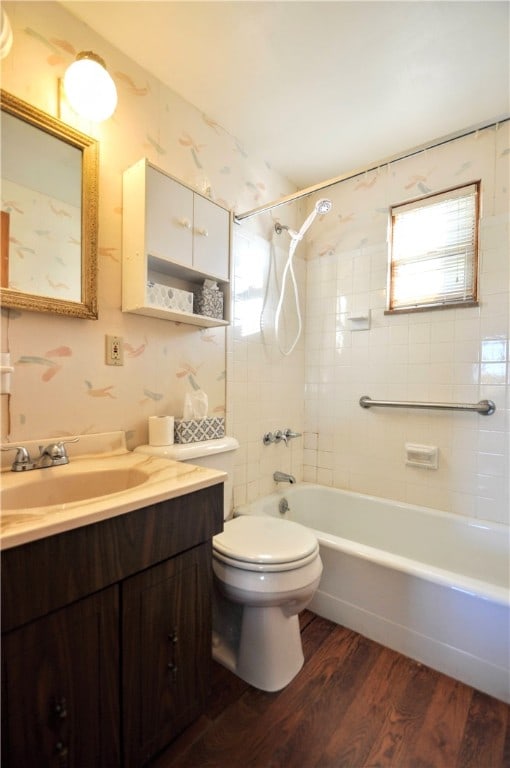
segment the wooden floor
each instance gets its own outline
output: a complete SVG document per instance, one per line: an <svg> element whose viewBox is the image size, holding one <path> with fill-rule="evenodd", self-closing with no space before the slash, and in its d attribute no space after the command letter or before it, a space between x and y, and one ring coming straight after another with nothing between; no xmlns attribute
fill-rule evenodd
<svg viewBox="0 0 510 768"><path fill-rule="evenodd" d="M206 714L179 737L177 741L153 763L152 768L364 768L379 766L408 768L510 768L510 707L503 703L352 632L305 611L301 618L305 666L285 689L276 693L264 693L249 686L215 663L213 688Z"/></svg>

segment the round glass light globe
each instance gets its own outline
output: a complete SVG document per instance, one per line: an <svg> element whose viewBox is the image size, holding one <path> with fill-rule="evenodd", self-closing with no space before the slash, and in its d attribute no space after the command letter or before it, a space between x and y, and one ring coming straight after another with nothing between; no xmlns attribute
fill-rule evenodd
<svg viewBox="0 0 510 768"><path fill-rule="evenodd" d="M104 66L93 58L83 57L72 63L64 75L64 89L68 100L72 108L81 116L96 122L104 121L112 115L117 105L117 94L114 82Z"/></svg>
<svg viewBox="0 0 510 768"><path fill-rule="evenodd" d="M10 51L12 46L13 38L12 30L9 19L3 8L1 9L0 24L0 60L6 57Z"/></svg>

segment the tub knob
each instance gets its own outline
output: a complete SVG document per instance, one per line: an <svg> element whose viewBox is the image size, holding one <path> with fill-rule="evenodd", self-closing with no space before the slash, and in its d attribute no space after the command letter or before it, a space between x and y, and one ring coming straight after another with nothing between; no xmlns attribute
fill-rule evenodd
<svg viewBox="0 0 510 768"><path fill-rule="evenodd" d="M302 436L302 433L296 432L292 430L289 428L285 428L283 431L283 435L286 441L290 439L297 438Z"/></svg>

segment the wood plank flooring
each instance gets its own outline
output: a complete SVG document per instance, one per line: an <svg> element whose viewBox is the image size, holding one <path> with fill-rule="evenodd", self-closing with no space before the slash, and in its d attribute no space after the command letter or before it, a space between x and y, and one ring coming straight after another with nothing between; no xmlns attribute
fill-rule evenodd
<svg viewBox="0 0 510 768"><path fill-rule="evenodd" d="M510 707L501 702L333 623L306 611L300 616L305 665L295 679L281 692L267 693L254 689L214 662L212 694L205 715L190 727L162 754L151 764L152 768L510 768Z"/></svg>

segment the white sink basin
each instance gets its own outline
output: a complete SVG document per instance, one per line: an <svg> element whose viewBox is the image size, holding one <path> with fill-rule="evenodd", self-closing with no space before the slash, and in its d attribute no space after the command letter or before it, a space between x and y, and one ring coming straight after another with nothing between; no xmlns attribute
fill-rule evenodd
<svg viewBox="0 0 510 768"><path fill-rule="evenodd" d="M19 511L42 507L63 505L94 498L107 496L139 486L147 482L151 475L136 467L83 471L76 471L70 463L62 467L32 470L28 473L16 473L24 482L12 487L3 487L1 501L3 511Z"/></svg>
<svg viewBox="0 0 510 768"><path fill-rule="evenodd" d="M51 535L61 533L155 504L223 482L227 478L223 472L173 460L128 451L125 444L125 434L121 431L80 436L79 442L68 445L70 462L66 465L16 472L10 471L12 456L6 453L0 454L2 469L0 476L0 549L21 545ZM32 457L38 455L38 447L55 441L53 437L23 443Z"/></svg>

